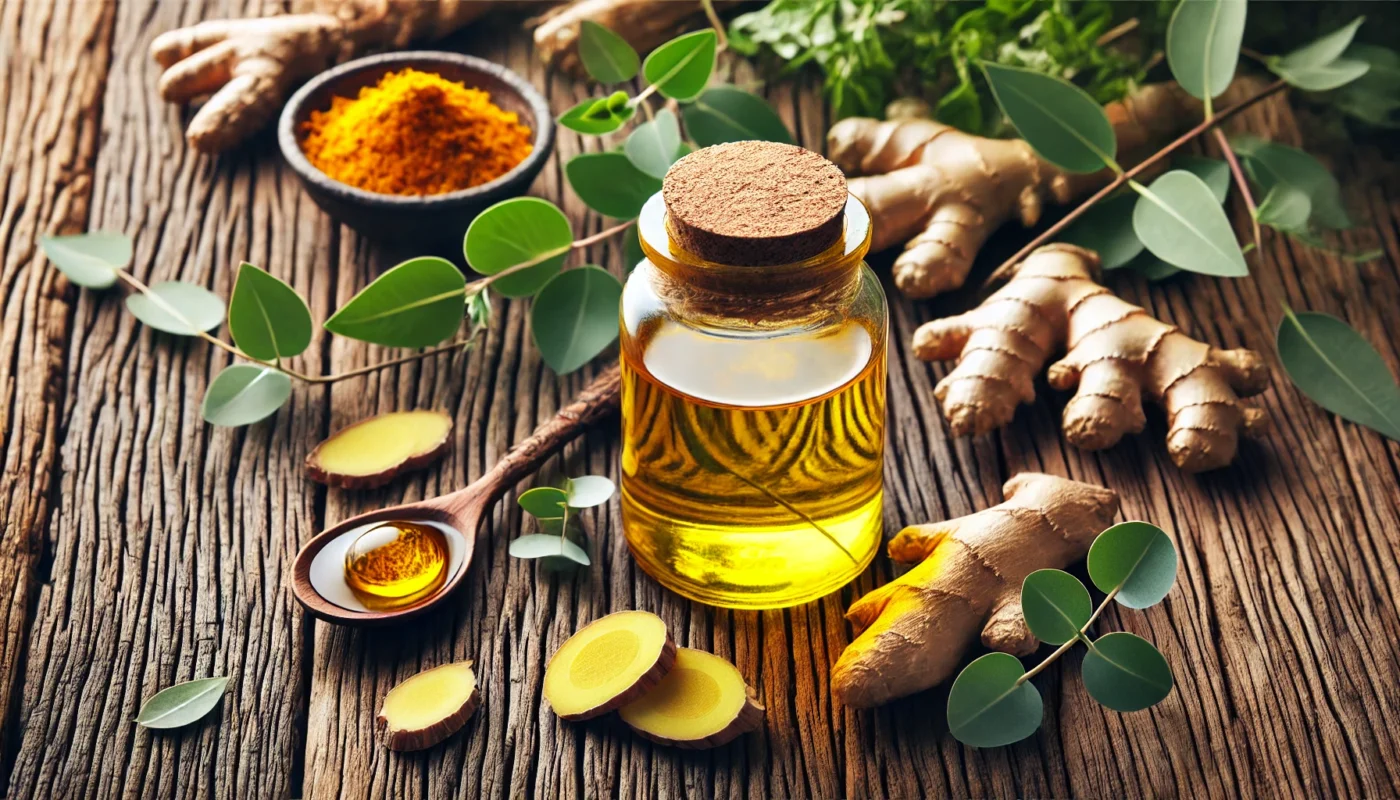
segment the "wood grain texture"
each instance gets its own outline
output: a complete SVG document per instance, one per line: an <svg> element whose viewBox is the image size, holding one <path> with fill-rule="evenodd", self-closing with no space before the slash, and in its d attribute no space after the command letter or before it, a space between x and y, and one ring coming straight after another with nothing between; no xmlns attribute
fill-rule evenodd
<svg viewBox="0 0 1400 800"><path fill-rule="evenodd" d="M524 523L510 492L478 535L466 585L442 614L383 629L346 629L308 620L289 597L291 554L319 530L362 511L454 490L475 479L579 391L601 365L561 379L549 372L528 340L525 302L497 303L497 323L478 347L324 388L302 388L272 421L236 431L207 428L197 414L204 387L228 359L202 345L151 333L123 313L114 294L71 293L72 314L31 276L33 222L15 227L23 213L135 234L138 276L193 280L227 296L240 258L265 266L306 294L320 319L403 256L334 226L312 206L277 160L270 137L216 162L194 157L181 143L180 116L157 101L145 45L173 25L239 9L121 0L115 10L89 214L73 216L64 201L5 203L5 298L6 484L0 502L53 503L53 513L8 511L7 520L37 519L35 536L51 554L21 642L13 634L24 579L0 585L10 615L2 653L29 652L7 729L17 736L9 788L12 797L666 797L1205 796L1225 798L1391 796L1400 792L1400 744L1390 722L1400 703L1393 673L1400 664L1400 445L1323 412L1290 387L1270 353L1280 303L1340 315L1376 344L1392 370L1400 368L1400 185L1395 158L1366 145L1342 149L1333 163L1363 224L1337 240L1353 250L1380 245L1386 257L1360 266L1269 235L1248 280L1186 276L1153 286L1125 275L1111 281L1124 297L1217 347L1249 346L1269 354L1275 385L1259 399L1275 426L1229 469L1193 478L1173 468L1162 446L1163 419L1109 452L1085 453L1064 445L1057 424L1066 396L1048 389L1003 432L973 439L950 439L931 392L948 367L913 361L906 342L919 323L969 303L968 293L923 304L892 297L886 528L962 515L997 503L1006 477L1028 468L1111 486L1123 496L1123 516L1162 524L1182 552L1178 586L1165 603L1146 612L1108 611L1099 630L1131 630L1159 644L1175 672L1178 688L1156 709L1125 716L1102 710L1082 690L1077 652L1034 680L1047 701L1041 733L1013 747L974 752L946 735L943 688L876 711L850 712L829 699L828 669L851 636L841 614L850 600L892 576L887 558L838 595L785 612L733 612L697 606L664 591L634 566L619 531L617 503L585 512L593 569L559 576L505 554ZM650 745L610 718L575 725L555 719L540 695L545 660L581 624L630 607L659 612L679 643L732 658L768 708L764 729L716 751L687 753ZM365 494L321 489L300 476L300 458L326 433L374 413L413 407L444 409L456 417L451 451L438 466ZM465 658L476 660L483 705L460 733L425 753L393 754L375 740L373 719L387 690L416 671ZM220 710L204 724L157 736L130 723L142 698L178 680L217 674L234 678ZM527 37L506 20L480 26L447 47L507 62L547 90L554 109L571 107L588 89L540 68ZM547 464L538 482L587 473L616 474L617 426L603 424ZM605 226L565 189L559 164L601 144L561 131L559 150L532 193L561 202L582 236ZM819 148L828 121L814 86L782 84L767 93L804 144ZM319 335L301 367L342 370L386 358L388 351ZM1253 109L1233 125L1295 144L1302 140L1296 118L1282 99ZM18 112L11 87L10 116L60 114L79 142L83 116L29 95ZM620 246L610 241L574 257L622 271ZM1011 227L996 236L978 274L1026 239ZM28 405L48 385L59 395L44 407ZM20 30L6 4L0 36ZM1232 202L1237 232L1247 235L1246 215ZM25 186L60 186L58 178L28 178Z"/></svg>

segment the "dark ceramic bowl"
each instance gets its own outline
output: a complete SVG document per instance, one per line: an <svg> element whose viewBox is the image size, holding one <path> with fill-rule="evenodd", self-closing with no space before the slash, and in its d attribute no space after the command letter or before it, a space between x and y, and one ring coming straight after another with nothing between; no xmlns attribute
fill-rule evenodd
<svg viewBox="0 0 1400 800"><path fill-rule="evenodd" d="M525 193L549 156L554 142L554 122L544 98L526 79L504 67L473 56L434 51L412 51L371 56L354 60L321 73L298 90L286 104L277 126L280 150L315 202L334 219L371 238L387 241L425 244L459 243L472 219L489 205ZM433 73L488 92L493 103L507 111L513 111L534 132L533 151L514 169L493 181L468 189L435 195L404 196L375 193L356 188L331 178L311 164L300 147L302 127L314 110L328 110L333 96L355 98L363 87L375 85L386 73L407 68Z"/></svg>

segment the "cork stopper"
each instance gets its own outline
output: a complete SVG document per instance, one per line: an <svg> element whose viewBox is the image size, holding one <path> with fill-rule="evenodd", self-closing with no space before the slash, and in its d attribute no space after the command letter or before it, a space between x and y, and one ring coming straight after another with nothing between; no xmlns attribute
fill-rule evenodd
<svg viewBox="0 0 1400 800"><path fill-rule="evenodd" d="M764 266L797 262L821 254L841 237L848 192L846 181L840 169L819 154L793 145L755 141L743 141L702 148L674 163L664 178L662 193L666 206L671 235L682 248L708 261L738 266Z"/></svg>

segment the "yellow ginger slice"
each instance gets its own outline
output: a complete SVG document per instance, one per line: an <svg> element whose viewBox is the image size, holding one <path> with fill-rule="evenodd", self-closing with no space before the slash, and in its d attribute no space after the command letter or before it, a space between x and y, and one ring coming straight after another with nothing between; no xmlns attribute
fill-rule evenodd
<svg viewBox="0 0 1400 800"><path fill-rule="evenodd" d="M664 621L656 615L641 611L624 611L607 615L582 628L563 644L550 660L545 674L543 693L557 715L568 720L583 720L599 716L627 704L657 685L675 664L676 648L667 631Z"/></svg>
<svg viewBox="0 0 1400 800"><path fill-rule="evenodd" d="M346 489L368 489L383 486L402 473L424 467L445 453L450 443L451 417L440 411L410 411L381 414L353 424L337 432L317 446L307 457L305 466L308 477L317 482Z"/></svg>
<svg viewBox="0 0 1400 800"><path fill-rule="evenodd" d="M703 749L721 746L761 725L765 709L734 665L716 655L687 648L678 648L674 667L655 688L619 710L621 718L642 737L659 743L687 749Z"/></svg>
<svg viewBox="0 0 1400 800"><path fill-rule="evenodd" d="M461 729L481 703L471 660L441 666L418 673L395 686L386 696L377 719L388 748L397 751L421 750L437 744Z"/></svg>

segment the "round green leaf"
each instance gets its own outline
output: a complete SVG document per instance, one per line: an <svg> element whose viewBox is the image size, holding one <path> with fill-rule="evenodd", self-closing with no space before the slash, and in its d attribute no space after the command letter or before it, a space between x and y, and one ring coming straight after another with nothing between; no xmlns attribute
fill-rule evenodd
<svg viewBox="0 0 1400 800"><path fill-rule="evenodd" d="M542 534L532 534L519 537L511 541L507 551L513 557L527 559L562 557L587 567L591 562L586 552L578 545L566 537Z"/></svg>
<svg viewBox="0 0 1400 800"><path fill-rule="evenodd" d="M606 503L615 493L616 487L610 479L600 476L583 476L570 479L568 483L567 503L569 507L578 509L594 507Z"/></svg>
<svg viewBox="0 0 1400 800"><path fill-rule="evenodd" d="M1400 390L1381 356L1366 339L1340 319L1323 313L1286 311L1277 331L1277 347L1280 359L1290 379L1304 394L1327 410L1348 420L1368 427L1396 441L1400 441Z"/></svg>
<svg viewBox="0 0 1400 800"><path fill-rule="evenodd" d="M1133 228L1133 212L1138 198L1132 194L1122 194L1110 198L1092 207L1068 227L1060 236L1060 240L1097 252L1102 260L1102 269L1109 270L1125 266L1144 249Z"/></svg>
<svg viewBox="0 0 1400 800"><path fill-rule="evenodd" d="M531 312L532 337L544 360L556 373L565 374L574 371L588 362L616 339L619 333L619 307L622 289L620 282L611 274L596 266L587 265L562 272L544 288L535 300Z"/></svg>
<svg viewBox="0 0 1400 800"><path fill-rule="evenodd" d="M540 519L560 518L564 516L569 497L568 493L564 490L552 487L535 487L521 494L518 499L518 504L528 513Z"/></svg>
<svg viewBox="0 0 1400 800"><path fill-rule="evenodd" d="M1192 173L1204 181L1218 201L1223 204L1227 196L1231 180L1230 166L1225 160L1189 155L1179 157L1174 160L1175 167Z"/></svg>
<svg viewBox="0 0 1400 800"><path fill-rule="evenodd" d="M1087 590L1078 579L1066 572L1055 569L1043 569L1030 573L1024 580L1021 592L1021 601L1025 620L1032 634L1042 641L1054 645L1060 645L1075 638L1083 627L1088 624L1092 611L1092 603Z"/></svg>
<svg viewBox="0 0 1400 800"><path fill-rule="evenodd" d="M1280 184L1271 189L1257 208L1255 216L1260 223L1283 231L1306 231L1308 220L1311 214L1311 201L1307 194L1294 186Z"/></svg>
<svg viewBox="0 0 1400 800"><path fill-rule="evenodd" d="M210 424L227 427L235 427L252 424L269 416L286 403L291 393L291 379L281 371L259 365L238 364L226 368L217 375L207 390L202 406L202 417Z"/></svg>
<svg viewBox="0 0 1400 800"><path fill-rule="evenodd" d="M1067 81L1029 70L979 61L1001 108L1024 139L1046 160L1070 172L1091 173L1113 164L1116 152L1116 139L1107 115L1090 95Z"/></svg>
<svg viewBox="0 0 1400 800"><path fill-rule="evenodd" d="M464 254L473 271L489 276L525 263L534 265L491 282L491 287L506 297L521 297L533 295L558 273L573 244L573 232L568 219L558 207L548 201L532 197L521 197L503 201L488 208L475 218L467 229L464 242Z"/></svg>
<svg viewBox="0 0 1400 800"><path fill-rule="evenodd" d="M1129 521L1112 526L1100 534L1092 544L1087 560L1088 572L1095 586L1107 594L1117 589L1116 601L1126 607L1136 609L1147 608L1161 601L1174 584L1178 556L1169 538L1159 527L1146 522Z"/></svg>
<svg viewBox="0 0 1400 800"><path fill-rule="evenodd" d="M96 289L109 287L118 280L116 270L126 266L132 259L133 251L131 239L125 235L109 232L94 232L82 234L50 237L40 236L39 244L49 261L72 282L80 286Z"/></svg>
<svg viewBox="0 0 1400 800"><path fill-rule="evenodd" d="M1201 178L1184 170L1172 170L1157 178L1150 187L1133 184L1141 196L1136 203L1133 216L1134 230L1146 248L1160 258L1182 269L1204 274L1225 277L1248 276L1248 268L1228 219L1211 190Z"/></svg>
<svg viewBox="0 0 1400 800"><path fill-rule="evenodd" d="M360 340L392 347L428 347L446 340L460 328L465 312L465 278L452 262L436 257L421 257L406 261L389 270L361 291L324 323L325 329L337 334Z"/></svg>
<svg viewBox="0 0 1400 800"><path fill-rule="evenodd" d="M651 121L638 126L627 138L624 148L625 155L637 169L655 178L663 178L672 163L680 157L681 136L678 122L674 114L668 109L662 109Z"/></svg>
<svg viewBox="0 0 1400 800"><path fill-rule="evenodd" d="M774 109L763 98L728 85L708 88L691 104L682 107L682 115L689 138L701 147L736 141L753 140L793 143L789 131Z"/></svg>
<svg viewBox="0 0 1400 800"><path fill-rule="evenodd" d="M635 108L624 103L616 108L609 98L588 99L573 107L557 118L558 123L571 130L588 135L601 135L618 130L635 114ZM625 100L627 94L618 92L613 95L621 94Z"/></svg>
<svg viewBox="0 0 1400 800"><path fill-rule="evenodd" d="M312 331L312 319L306 303L294 289L273 275L245 261L240 267L229 306L229 329L235 343L243 352L257 359L272 360L298 355L310 345Z"/></svg>
<svg viewBox="0 0 1400 800"><path fill-rule="evenodd" d="M1246 18L1246 0L1185 0L1178 4L1167 30L1166 53L1171 72L1183 89L1198 99L1207 100L1223 93L1233 78L1237 67Z"/></svg>
<svg viewBox="0 0 1400 800"><path fill-rule="evenodd" d="M591 20L584 20L581 24L578 43L579 56L588 74L600 83L609 84L630 80L637 74L640 64L639 56L627 41L613 31Z"/></svg>
<svg viewBox="0 0 1400 800"><path fill-rule="evenodd" d="M137 724L150 729L170 729L185 726L202 718L216 706L224 694L229 680L226 676L188 681L171 686L150 697L142 704L136 719Z"/></svg>
<svg viewBox="0 0 1400 800"><path fill-rule="evenodd" d="M713 69L716 55L717 37L714 29L706 29L677 37L655 49L646 59L642 68L645 79L663 96L683 102L691 101L703 91Z"/></svg>
<svg viewBox="0 0 1400 800"><path fill-rule="evenodd" d="M1025 671L1020 661L1010 654L995 652L976 659L959 674L948 695L947 716L950 731L957 740L972 747L995 747L1013 743L1033 735L1043 719L1043 704L1039 693L1029 681L1017 685L1016 681L1024 675Z"/></svg>
<svg viewBox="0 0 1400 800"><path fill-rule="evenodd" d="M171 334L189 336L216 328L223 322L225 315L225 306L222 299L201 286L179 281L168 281L154 284L149 287L149 293L135 293L127 297L125 303L128 311L146 325Z"/></svg>
<svg viewBox="0 0 1400 800"><path fill-rule="evenodd" d="M1086 655L1082 667L1082 679L1086 689L1097 702L1113 710L1126 713L1145 709L1163 700L1172 690L1173 676L1169 666L1161 654L1151 643L1131 633L1116 632L1100 637Z"/></svg>
<svg viewBox="0 0 1400 800"><path fill-rule="evenodd" d="M1241 159L1243 168L1265 196L1279 185L1287 185L1305 193L1309 197L1311 210L1309 221L1322 227L1341 230L1351 227L1352 223L1345 209L1340 185L1332 171L1311 155L1300 149L1246 135L1231 138L1231 147Z"/></svg>
<svg viewBox="0 0 1400 800"><path fill-rule="evenodd" d="M565 174L573 190L590 208L604 215L621 219L631 219L636 217L647 200L662 188L661 180L639 170L623 152L606 152L577 155L565 164Z"/></svg>

